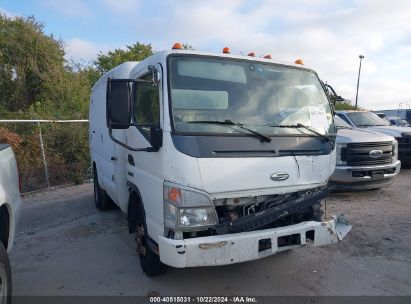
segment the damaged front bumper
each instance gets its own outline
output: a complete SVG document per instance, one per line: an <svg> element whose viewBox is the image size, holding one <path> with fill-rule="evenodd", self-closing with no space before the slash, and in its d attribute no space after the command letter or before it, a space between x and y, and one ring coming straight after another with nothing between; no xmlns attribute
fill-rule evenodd
<svg viewBox="0 0 411 304"><path fill-rule="evenodd" d="M176 268L225 265L254 260L269 256L285 250L309 245L317 247L335 243L342 240L347 235L351 228L344 216L334 216L331 220L324 222L309 221L293 225L263 230L193 238L181 240L176 240L163 237L159 237L159 249L160 259L163 263ZM283 240L292 238L292 245L283 246Z"/></svg>

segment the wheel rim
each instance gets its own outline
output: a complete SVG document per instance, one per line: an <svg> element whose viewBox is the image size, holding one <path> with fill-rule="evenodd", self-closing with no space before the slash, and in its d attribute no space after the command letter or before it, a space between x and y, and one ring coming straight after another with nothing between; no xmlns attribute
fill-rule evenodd
<svg viewBox="0 0 411 304"><path fill-rule="evenodd" d="M7 279L7 274L3 264L0 264L0 303L6 303L6 300L9 295L8 294L8 285L9 283Z"/></svg>

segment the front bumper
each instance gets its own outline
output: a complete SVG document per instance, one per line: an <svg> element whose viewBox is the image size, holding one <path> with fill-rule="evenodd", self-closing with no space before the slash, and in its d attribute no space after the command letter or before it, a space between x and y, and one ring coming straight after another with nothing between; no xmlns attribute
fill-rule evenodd
<svg viewBox="0 0 411 304"><path fill-rule="evenodd" d="M362 166L358 167L352 166L337 166L334 173L330 179L331 184L336 185L337 190L347 189L356 190L363 190L377 188L389 185L395 176L400 172L401 167L401 163L398 159L396 162L387 165L373 166Z"/></svg>
<svg viewBox="0 0 411 304"><path fill-rule="evenodd" d="M201 237L181 240L175 240L162 237L159 238L159 249L160 259L163 263L176 268L225 265L254 260L269 256L288 249L310 245L318 247L319 246L336 243L344 238L351 228L343 216L334 216L332 220L325 222L319 222L311 221L288 226L270 229L205 237ZM283 237L292 237L296 240L294 245L286 246L279 246ZM307 238L307 236L314 236L313 241ZM264 250L261 250L261 243L264 242Z"/></svg>

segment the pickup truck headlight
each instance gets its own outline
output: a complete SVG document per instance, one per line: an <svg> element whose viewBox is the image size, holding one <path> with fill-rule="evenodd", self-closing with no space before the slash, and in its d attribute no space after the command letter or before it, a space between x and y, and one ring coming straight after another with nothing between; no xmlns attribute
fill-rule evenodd
<svg viewBox="0 0 411 304"><path fill-rule="evenodd" d="M394 140L393 143L393 151L392 149L393 153L392 151L393 155L392 153L393 158L392 156L393 161L396 161L398 158L398 141Z"/></svg>
<svg viewBox="0 0 411 304"><path fill-rule="evenodd" d="M164 223L167 228L189 230L193 228L201 228L214 225L218 223L215 209L209 197L204 193L191 189L168 183L164 183Z"/></svg>
<svg viewBox="0 0 411 304"><path fill-rule="evenodd" d="M346 160L346 156L347 144L338 144L337 142L336 149L336 154L337 152L336 159L336 163L337 167L338 165L342 166L347 164Z"/></svg>

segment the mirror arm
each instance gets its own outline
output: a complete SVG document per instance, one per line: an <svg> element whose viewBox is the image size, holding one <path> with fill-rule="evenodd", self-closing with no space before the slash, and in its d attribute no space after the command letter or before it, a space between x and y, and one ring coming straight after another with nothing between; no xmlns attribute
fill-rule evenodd
<svg viewBox="0 0 411 304"><path fill-rule="evenodd" d="M158 72L154 65L149 65L148 67L148 71L149 70L151 74L151 79L152 77L151 81L153 84L157 86L159 84L158 73Z"/></svg>

